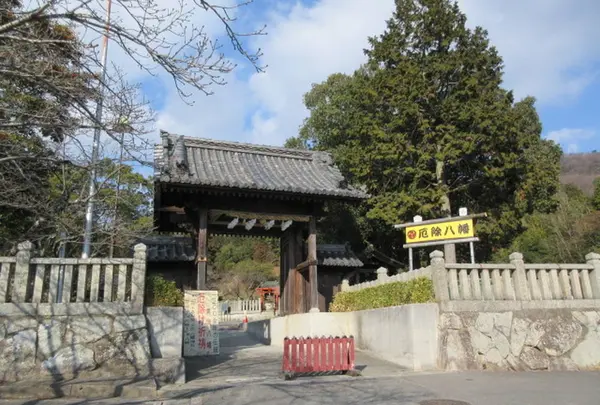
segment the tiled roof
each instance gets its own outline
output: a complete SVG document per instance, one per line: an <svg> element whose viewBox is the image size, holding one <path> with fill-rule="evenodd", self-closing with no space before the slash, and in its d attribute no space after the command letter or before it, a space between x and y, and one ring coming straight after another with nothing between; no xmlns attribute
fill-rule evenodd
<svg viewBox="0 0 600 405"><path fill-rule="evenodd" d="M339 244L325 244L321 245L317 245L317 251L318 265L336 267L362 267L363 263L352 251L347 245Z"/></svg>
<svg viewBox="0 0 600 405"><path fill-rule="evenodd" d="M137 241L146 244L147 248L147 260L150 262L173 261L191 261L195 260L196 252L191 238L183 236L150 236Z"/></svg>
<svg viewBox="0 0 600 405"><path fill-rule="evenodd" d="M265 191L286 192L312 195L360 199L368 197L365 193L346 184L344 177L333 163L330 153L229 142L198 138L184 137L161 132L162 144L155 146L155 178L160 182Z"/></svg>

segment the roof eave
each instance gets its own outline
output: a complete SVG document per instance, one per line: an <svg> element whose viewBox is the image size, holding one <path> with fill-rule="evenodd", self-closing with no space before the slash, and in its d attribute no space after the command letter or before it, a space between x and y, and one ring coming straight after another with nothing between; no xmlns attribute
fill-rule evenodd
<svg viewBox="0 0 600 405"><path fill-rule="evenodd" d="M260 193L269 194L284 194L311 197L312 198L320 198L334 200L363 201L371 197L360 191L343 190L337 193L328 193L303 191L283 190L277 190L257 188L240 188L235 186L219 185L206 184L190 182L173 181L168 175L154 177L154 182L157 186L161 184L184 188L200 188L230 192Z"/></svg>

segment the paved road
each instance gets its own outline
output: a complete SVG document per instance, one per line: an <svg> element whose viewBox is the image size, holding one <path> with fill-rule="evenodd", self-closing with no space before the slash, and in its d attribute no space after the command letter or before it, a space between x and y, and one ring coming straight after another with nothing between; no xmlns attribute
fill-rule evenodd
<svg viewBox="0 0 600 405"><path fill-rule="evenodd" d="M284 382L278 375L281 362L281 349L258 344L239 331L223 331L221 340L222 354L216 357L196 359L188 364L188 378L194 379L181 387L167 386L160 393L166 405L289 405L336 404L385 405L389 404L422 405L423 401L449 399L474 405L600 405L600 372L530 373L468 372L458 373L413 373L365 353L357 353L357 365L363 369L363 377L332 376L306 377ZM0 405L56 405L77 404L104 405L153 403L154 402L114 399L106 401L0 401ZM456 403L433 402L428 405L460 405Z"/></svg>
<svg viewBox="0 0 600 405"><path fill-rule="evenodd" d="M600 373L505 373L479 372L457 373L413 373L363 352L357 353L357 367L362 369L363 377L336 376L302 377L292 381L283 381L278 375L281 362L281 349L257 344L242 332L228 331L221 334L222 355L211 359L198 359L188 364L188 378L198 378L180 387L173 387L163 390L162 395L166 398L192 398L204 405L250 405L367 404L387 405L392 404L418 405L423 401L437 399L448 399L464 401L472 405L600 405ZM446 405L440 402L432 405Z"/></svg>
<svg viewBox="0 0 600 405"><path fill-rule="evenodd" d="M226 404L231 405L257 405L362 404L371 404L384 405L390 404L421 405L425 400L440 399L463 401L472 405L598 405L600 401L600 373L457 373L455 374L436 374L400 377L360 378L349 380L342 377L319 377L285 382L281 381L235 382L200 388L185 394L178 398L202 398L201 404L206 405ZM442 401L431 405L446 405Z"/></svg>

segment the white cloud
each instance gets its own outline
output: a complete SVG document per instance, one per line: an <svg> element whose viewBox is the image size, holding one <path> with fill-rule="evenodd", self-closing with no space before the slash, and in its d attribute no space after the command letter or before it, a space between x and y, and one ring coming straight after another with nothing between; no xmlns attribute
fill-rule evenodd
<svg viewBox="0 0 600 405"><path fill-rule="evenodd" d="M492 44L496 46L505 63L505 82L508 87L514 89L518 97L533 95L543 103L556 103L567 102L578 96L598 75L598 65L593 63L600 61L600 47L597 40L600 35L600 27L597 23L597 17L600 13L600 2L593 0L579 0L576 4L568 0L505 0L501 1L459 0L461 8L467 15L470 25L479 25L488 30Z"/></svg>
<svg viewBox="0 0 600 405"><path fill-rule="evenodd" d="M247 85L231 76L228 84L214 89L215 93L211 96L197 95L183 101L175 91L170 93L165 103L165 107L158 115L156 128L183 135L219 139L236 139L244 132L245 124L245 119L249 106L251 95ZM193 106L186 103L192 102Z"/></svg>
<svg viewBox="0 0 600 405"><path fill-rule="evenodd" d="M547 138L556 142L561 143L577 141L589 139L595 135L595 131L589 129L571 128L563 128L563 129L552 131L548 133Z"/></svg>
<svg viewBox="0 0 600 405"><path fill-rule="evenodd" d="M317 5L311 8L297 4L287 15L274 15L269 26L269 35L260 39L259 46L264 49L265 63L270 67L266 73L252 75L249 85L260 107L254 115L250 141L280 144L287 138L297 134L298 127L306 114L301 97L310 89L311 84L325 80L329 74L337 72L350 73L364 61L363 49L368 46L367 37L381 33L384 27L385 19L389 18L393 10L393 1L337 0L321 0Z"/></svg>
<svg viewBox="0 0 600 405"><path fill-rule="evenodd" d="M596 135L595 130L575 128L563 128L563 129L552 131L547 134L546 138L552 140L560 145L569 153L575 153L579 151L579 144L583 141L590 139Z"/></svg>
<svg viewBox="0 0 600 405"><path fill-rule="evenodd" d="M191 107L180 101L169 81L165 81L169 86L167 102L159 115L158 128L189 135L272 144L282 144L286 138L296 135L306 113L301 96L309 90L311 83L324 81L333 72L351 72L364 61L363 48L367 47L367 37L382 33L394 7L394 0L319 0L311 6L280 1L274 4L267 18L268 35L251 41L264 51L263 63L269 66L266 73L251 75L248 80L231 74L227 87L217 87L213 96L194 95L195 106ZM492 43L497 46L505 61L506 87L514 89L517 96L534 95L542 104L568 101L578 96L596 75L592 62L600 61L600 47L596 43L600 30L594 16L600 14L600 2L593 0L581 0L575 8L569 0L507 0L500 2L489 0L460 0L460 5L468 17L470 25L481 25L488 29ZM258 1L249 7L259 7ZM257 27L266 21L256 21Z"/></svg>

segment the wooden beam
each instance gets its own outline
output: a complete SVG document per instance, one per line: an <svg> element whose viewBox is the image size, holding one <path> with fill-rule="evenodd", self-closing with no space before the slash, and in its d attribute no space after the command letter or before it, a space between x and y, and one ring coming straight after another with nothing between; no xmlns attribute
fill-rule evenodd
<svg viewBox="0 0 600 405"><path fill-rule="evenodd" d="M197 281L196 286L198 290L202 290L206 288L207 262L207 249L208 227L208 210L204 208L200 208L199 211L198 245L197 252Z"/></svg>
<svg viewBox="0 0 600 405"><path fill-rule="evenodd" d="M310 260L310 259L303 262L302 262L296 266L296 270L301 271L302 271L308 268L313 265L317 265L319 261L315 260Z"/></svg>
<svg viewBox="0 0 600 405"><path fill-rule="evenodd" d="M276 224L271 224L273 225L269 226L269 222L262 223L257 221L253 226L252 229L261 229L267 231L271 229L279 231L280 227ZM226 226L232 223L232 221L210 221L209 223L210 227L215 226ZM228 229L233 229L234 227L229 228L228 226Z"/></svg>
<svg viewBox="0 0 600 405"><path fill-rule="evenodd" d="M277 238L281 237L282 233L279 228L273 228L268 231L260 227L253 227L250 231L246 231L243 227L239 226L233 229L229 229L225 226L220 225L210 224L208 229L209 235L234 235L238 236L249 237L253 236L260 237Z"/></svg>
<svg viewBox="0 0 600 405"><path fill-rule="evenodd" d="M249 231L253 228L257 221L256 219L252 219L248 221L247 221L245 225L245 229L248 231Z"/></svg>
<svg viewBox="0 0 600 405"><path fill-rule="evenodd" d="M299 222L308 222L311 216L300 214L295 214L293 211L286 214L264 212L261 210L257 212L240 210L227 210L211 209L211 215L214 216L218 215L221 216L236 217L241 219L250 220L255 219L268 221L269 220L287 221L287 220Z"/></svg>
<svg viewBox="0 0 600 405"><path fill-rule="evenodd" d="M209 222L213 222L218 221L218 219L224 214L220 211L210 210L209 213Z"/></svg>
<svg viewBox="0 0 600 405"><path fill-rule="evenodd" d="M234 188L213 187L193 185L173 184L166 184L162 183L159 190L163 195L175 193L186 194L194 194L219 198L228 199L232 197L247 199L252 198L259 198L274 201L278 201L322 204L327 201L342 201L350 203L360 203L364 199L339 196L331 196L309 195L301 193L253 190Z"/></svg>
<svg viewBox="0 0 600 405"><path fill-rule="evenodd" d="M239 220L239 218L235 217L231 222L227 223L227 229L232 229L238 224Z"/></svg>
<svg viewBox="0 0 600 405"><path fill-rule="evenodd" d="M319 302L317 266L316 261L317 261L316 218L312 216L309 222L308 251L308 260L314 264L309 265L310 298L310 312L319 312Z"/></svg>
<svg viewBox="0 0 600 405"><path fill-rule="evenodd" d="M224 196L193 194L188 194L177 191L163 193L161 204L157 209L167 206L185 206L190 203L197 204L207 207L212 211L235 213L261 214L267 216L273 216L272 219L280 220L274 216L301 216L306 217L304 221L295 221L298 222L308 222L308 217L314 213L315 205L307 202L295 201L284 201L253 197L243 197L239 196L235 198ZM316 215L321 216L325 214L323 206Z"/></svg>
<svg viewBox="0 0 600 405"><path fill-rule="evenodd" d="M157 209L157 211L164 212L177 213L175 214L185 215L185 209L184 207L174 206L170 205L172 206L168 206Z"/></svg>

